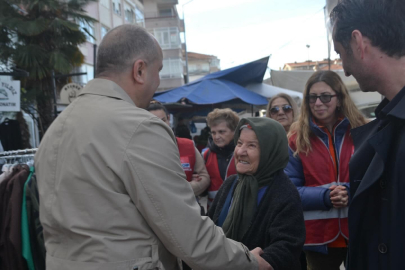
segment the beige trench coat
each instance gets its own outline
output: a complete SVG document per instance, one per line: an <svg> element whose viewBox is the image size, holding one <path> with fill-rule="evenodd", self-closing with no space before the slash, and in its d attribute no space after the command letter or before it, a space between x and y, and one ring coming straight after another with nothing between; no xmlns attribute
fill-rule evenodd
<svg viewBox="0 0 405 270"><path fill-rule="evenodd" d="M40 196L40 217L44 230L47 270L79 269L84 270L180 269L177 258L184 260L194 269L224 270L229 269L258 269L257 261L245 246L225 237L221 228L215 226L209 218L200 216L200 209L179 162L179 154L172 131L165 123L145 110L136 107L125 91L112 81L96 78L86 86L76 100L61 113L45 134L35 158L35 165Z"/></svg>

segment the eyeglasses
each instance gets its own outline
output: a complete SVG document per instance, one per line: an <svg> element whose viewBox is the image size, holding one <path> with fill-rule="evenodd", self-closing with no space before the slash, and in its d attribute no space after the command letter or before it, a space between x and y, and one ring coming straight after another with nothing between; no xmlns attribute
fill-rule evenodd
<svg viewBox="0 0 405 270"><path fill-rule="evenodd" d="M329 103L333 97L338 96L336 95L332 95L325 94L318 96L314 95L310 95L306 97L309 103L314 104L312 103L316 103L317 99L319 98L322 103Z"/></svg>
<svg viewBox="0 0 405 270"><path fill-rule="evenodd" d="M280 107L278 106L276 106L270 109L270 113L273 115L277 114L280 110L281 109L285 112L283 113L287 113L291 111L292 111L292 106L288 105L284 105Z"/></svg>

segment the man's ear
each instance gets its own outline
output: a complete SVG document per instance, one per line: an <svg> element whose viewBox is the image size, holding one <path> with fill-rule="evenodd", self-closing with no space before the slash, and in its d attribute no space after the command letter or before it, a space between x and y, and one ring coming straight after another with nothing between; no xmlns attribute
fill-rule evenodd
<svg viewBox="0 0 405 270"><path fill-rule="evenodd" d="M141 59L137 59L133 65L133 77L136 82L140 84L144 84L145 83L146 69L146 62L143 60Z"/></svg>
<svg viewBox="0 0 405 270"><path fill-rule="evenodd" d="M357 55L360 59L364 59L364 55L366 51L367 47L367 44L365 39L361 32L358 30L354 30L352 33L351 38L352 38L351 42L353 53Z"/></svg>

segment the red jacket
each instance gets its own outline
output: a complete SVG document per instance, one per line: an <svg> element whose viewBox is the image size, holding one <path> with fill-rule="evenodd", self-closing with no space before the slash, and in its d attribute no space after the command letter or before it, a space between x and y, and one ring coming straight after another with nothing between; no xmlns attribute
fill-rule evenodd
<svg viewBox="0 0 405 270"><path fill-rule="evenodd" d="M192 177L196 160L195 153L195 147L193 141L189 139L176 137L177 141L177 143L180 155L180 162L189 182L192 180Z"/></svg>
<svg viewBox="0 0 405 270"><path fill-rule="evenodd" d="M348 119L343 119L336 127L334 133L334 138L335 148L338 159L338 178L335 173L335 165L328 146L329 142L329 137L325 132L310 121L311 125L311 129L313 133L310 138L312 149L308 154L301 153L294 157L293 153L296 149L296 135L290 136L289 143L290 160L285 170L286 173L296 186L300 194L302 202L306 227L306 239L305 246L328 244L336 240L340 233L347 239L349 238L348 227L348 207L340 209L332 208L328 209L324 202L324 196L330 186L335 185L344 185L348 191L350 186L349 181L349 162L354 150L353 143L350 133L350 127Z"/></svg>
<svg viewBox="0 0 405 270"><path fill-rule="evenodd" d="M210 177L211 181L211 183L208 189L208 206L210 206L214 199L220 187L222 186L224 179L222 179L220 174L218 165L217 154L209 150L205 152L204 153L204 160L206 160L206 168ZM233 155L229 162L226 173L226 178L227 178L232 175L237 174L234 157Z"/></svg>

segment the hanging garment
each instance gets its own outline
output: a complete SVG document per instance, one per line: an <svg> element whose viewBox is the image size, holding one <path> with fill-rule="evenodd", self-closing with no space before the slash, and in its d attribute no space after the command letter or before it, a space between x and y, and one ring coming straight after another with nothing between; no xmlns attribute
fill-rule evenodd
<svg viewBox="0 0 405 270"><path fill-rule="evenodd" d="M26 182L25 188L26 205L28 225L29 230L30 244L34 265L36 270L45 270L45 262L46 252L44 243L43 230L42 224L40 223L39 216L39 196L37 186L37 180L36 175L34 172L29 181Z"/></svg>
<svg viewBox="0 0 405 270"><path fill-rule="evenodd" d="M24 185L23 194L22 208L21 213L22 211L21 220L21 243L22 255L26 261L27 262L27 266L29 270L35 270L34 261L31 248L30 239L29 225L28 218L27 210L26 197L26 192L28 183L29 183L34 172L34 167L30 167L30 173L27 180Z"/></svg>
<svg viewBox="0 0 405 270"><path fill-rule="evenodd" d="M21 241L21 215L23 192L23 186L29 174L29 166L25 165L16 165L13 169L13 177L8 181L3 202L3 210L5 205L4 219L1 220L1 240L0 245L1 269L25 270L27 267L26 262L22 256Z"/></svg>
<svg viewBox="0 0 405 270"><path fill-rule="evenodd" d="M21 133L20 124L17 120L10 120L6 119L1 125L0 123L0 137L1 143L5 151L16 150L22 149L23 148L22 143L22 137Z"/></svg>

